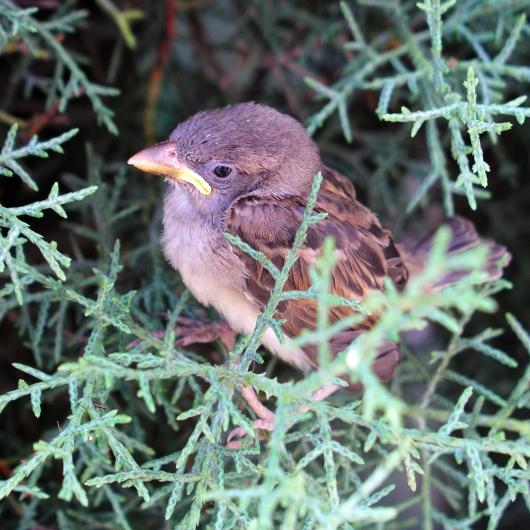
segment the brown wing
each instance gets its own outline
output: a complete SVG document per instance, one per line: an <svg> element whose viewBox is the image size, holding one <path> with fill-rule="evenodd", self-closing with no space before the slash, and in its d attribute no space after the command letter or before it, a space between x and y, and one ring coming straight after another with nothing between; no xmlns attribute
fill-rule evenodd
<svg viewBox="0 0 530 530"><path fill-rule="evenodd" d="M335 240L337 263L333 272L332 293L348 299L363 300L370 291L383 289L383 280L388 274L399 288L404 287L408 278L408 272L389 232L382 229L376 217L365 207L355 200L355 191L353 186L345 177L327 167L323 171L324 178L315 207L315 212L326 212L328 217L308 229L307 238L291 271L284 290L307 290L311 285L307 269L321 256L324 239L331 235ZM227 214L224 229L265 254L277 267L281 268L292 245L306 206L304 199L297 197L288 197L281 200L248 196L236 201ZM315 329L316 309L314 301L302 300L283 301L276 312L277 317L286 320L282 330L290 337L298 335L303 328ZM245 253L236 249L248 270L247 293L262 307L266 304L274 285L273 277L259 264ZM357 329L340 333L333 338L331 345L335 354L343 350L371 323L367 322ZM333 322L354 312L345 307L336 307L331 310L330 317ZM375 370L382 379L387 380L400 360L396 360L392 369ZM386 356L392 349L394 358L397 354L395 347L389 347L379 353ZM316 352L310 348L308 354L316 366Z"/></svg>

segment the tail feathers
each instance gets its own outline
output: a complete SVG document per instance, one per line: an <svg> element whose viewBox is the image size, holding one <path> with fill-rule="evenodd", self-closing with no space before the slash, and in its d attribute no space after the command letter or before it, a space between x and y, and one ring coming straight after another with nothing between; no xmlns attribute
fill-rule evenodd
<svg viewBox="0 0 530 530"><path fill-rule="evenodd" d="M385 382L392 378L396 369L403 357L398 344L386 340L377 350L377 355L371 366L373 373L378 377L380 381ZM333 357L348 348L354 340L365 333L368 329L365 328L361 329L352 329L341 331L333 335L329 344ZM314 368L318 366L318 353L317 346L313 345L307 345L303 349ZM341 376L341 378L349 384L345 389L351 392L357 392L363 389L362 383L358 382L353 383L348 375Z"/></svg>
<svg viewBox="0 0 530 530"><path fill-rule="evenodd" d="M448 249L449 254L455 254L472 248L481 243L485 243L489 249L488 257L485 269L488 273L488 281L502 277L503 269L509 262L511 257L504 246L498 244L491 240L480 238L471 222L461 217L455 217L446 222L451 230L452 234ZM386 340L377 350L377 355L371 366L373 372L383 383L392 378L395 371L402 359L402 355L398 344ZM412 275L419 273L424 267L430 250L431 250L436 230L433 231L416 243L409 245L398 245L400 255L404 257L407 271ZM334 356L345 350L356 338L365 333L377 318L371 322L366 320L361 328L345 330L334 334L330 342L330 348ZM432 291L437 292L450 285L467 275L470 271L463 270L450 272L428 288ZM313 366L318 367L318 354L316 345L306 345L304 351ZM353 393L363 389L362 383L358 382L352 383L349 376L341 376L349 385L345 388ZM402 268L401 257L397 265ZM392 257L387 263L392 266Z"/></svg>
<svg viewBox="0 0 530 530"><path fill-rule="evenodd" d="M457 216L447 221L446 225L451 229L452 234L448 249L448 254L454 254L468 250L482 243L488 246L489 251L485 269L488 273L487 282L499 278L503 275L503 268L509 264L511 257L506 248L490 239L480 238L472 222ZM423 268L432 245L436 230L432 231L414 245L405 249L406 254L410 259L410 272L414 274ZM452 271L431 286L432 290L439 291L446 287L455 283L468 274L468 270Z"/></svg>
<svg viewBox="0 0 530 530"><path fill-rule="evenodd" d="M385 343L378 349L376 358L372 363L371 368L374 374L378 377L381 382L388 382L393 376L397 367L402 360L403 356L399 349L399 345L386 340ZM363 385L359 382L352 383L349 377L342 378L349 384L345 388L350 392L357 392L363 390Z"/></svg>
<svg viewBox="0 0 530 530"><path fill-rule="evenodd" d="M476 246L481 240L477 233L473 223L466 219L457 216L450 219L444 224L450 228L452 232L448 250L449 253L461 252ZM428 233L418 242L410 248L406 248L408 252L426 256L431 249L433 242L434 236L439 227L437 227Z"/></svg>

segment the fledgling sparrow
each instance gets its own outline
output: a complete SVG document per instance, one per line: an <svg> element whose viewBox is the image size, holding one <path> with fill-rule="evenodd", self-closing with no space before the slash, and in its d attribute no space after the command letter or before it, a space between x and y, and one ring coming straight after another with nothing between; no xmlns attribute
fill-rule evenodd
<svg viewBox="0 0 530 530"><path fill-rule="evenodd" d="M362 301L371 291L382 289L387 276L399 290L404 288L410 276L422 266L431 244L430 236L407 250L396 244L390 232L382 228L376 216L358 201L353 184L341 174L323 164L317 146L298 121L269 107L253 103L244 103L197 113L177 127L167 141L141 151L128 162L144 171L167 177L168 187L164 201L162 246L166 258L180 273L184 282L199 302L216 308L234 330L247 334L253 333L257 318L267 302L274 283L272 276L256 261L227 241L224 232L238 236L256 250L263 252L277 267L281 268L300 225L314 177L320 170L323 180L313 212L326 212L328 217L309 228L306 240L290 273L285 290L307 290L310 286L309 269L321 255L324 240L328 235L334 237L337 259L332 278L332 293L341 297ZM277 308L276 317L287 321L281 326L288 342L305 328L315 329L316 302L305 299L283 300ZM262 338L265 347L285 361L305 370L318 366L315 346L290 349L281 344L272 330L268 329ZM481 241L470 221L455 217L448 223L453 232L449 252L458 252L477 245ZM401 358L398 345L388 342L380 348L372 365L373 372L384 382L391 378ZM334 335L329 346L335 355L342 351L373 324L373 319L367 318L362 324ZM489 241L490 249L488 264L489 279L501 277L503 268L496 266L507 249ZM331 323L352 314L352 309L343 306L330 309ZM459 277L453 274L441 279L435 287L442 288ZM349 386L353 390L360 388L358 384Z"/></svg>

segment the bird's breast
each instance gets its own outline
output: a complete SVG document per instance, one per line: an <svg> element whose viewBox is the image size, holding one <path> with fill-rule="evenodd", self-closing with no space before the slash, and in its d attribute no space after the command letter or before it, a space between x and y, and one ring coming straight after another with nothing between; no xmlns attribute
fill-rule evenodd
<svg viewBox="0 0 530 530"><path fill-rule="evenodd" d="M261 313L261 309L247 294L247 271L244 263L236 254L223 235L220 227L197 216L177 193L167 193L164 202L164 229L161 241L165 257L172 266L178 270L186 286L197 300L207 306L213 306L236 332L252 335L258 317ZM263 344L271 351L284 360L303 369L309 369L310 363L302 349L288 349L285 344L281 344L272 329L267 329L262 339Z"/></svg>
<svg viewBox="0 0 530 530"><path fill-rule="evenodd" d="M245 266L234 252L222 233L220 226L211 219L199 214L187 198L184 190L170 188L164 199L164 228L161 241L164 254L169 263L180 272L184 282L197 299L204 304L212 306L219 297L219 293L228 290L242 291L246 280Z"/></svg>

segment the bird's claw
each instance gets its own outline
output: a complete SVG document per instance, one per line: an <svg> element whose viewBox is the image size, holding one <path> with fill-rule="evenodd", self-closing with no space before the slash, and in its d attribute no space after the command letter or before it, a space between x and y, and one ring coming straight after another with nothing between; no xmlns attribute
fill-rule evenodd
<svg viewBox="0 0 530 530"><path fill-rule="evenodd" d="M259 418L254 421L253 426L254 430L261 430L274 431L274 426L275 414L265 407L259 400L253 387L252 386L246 387L241 386L241 391L242 395L249 405ZM226 447L233 449L241 449L241 440L231 441L233 437L246 435L246 431L241 427L237 427L230 432L227 438L227 442Z"/></svg>
<svg viewBox="0 0 530 530"><path fill-rule="evenodd" d="M238 440L230 441L236 436L244 436L248 433L241 427L237 427L228 434L226 448L233 449L241 449L242 445L242 440ZM254 421L253 428L255 430L266 430L272 432L274 429L274 425L273 421L263 419L259 419ZM258 438L262 439L261 438L258 434ZM251 441L249 445L253 444Z"/></svg>
<svg viewBox="0 0 530 530"><path fill-rule="evenodd" d="M241 393L249 405L259 418L254 421L253 430L261 430L274 431L274 422L276 415L264 406L259 400L253 387L241 387ZM236 436L244 436L247 432L241 427L237 427L230 432L227 438L227 442L226 447L230 449L241 449L242 445L241 440L231 440ZM312 394L313 401L321 401L342 387L336 384L332 384L321 388ZM299 407L299 412L304 413L310 409L306 404ZM261 438L258 434L258 439L263 439L263 435Z"/></svg>

